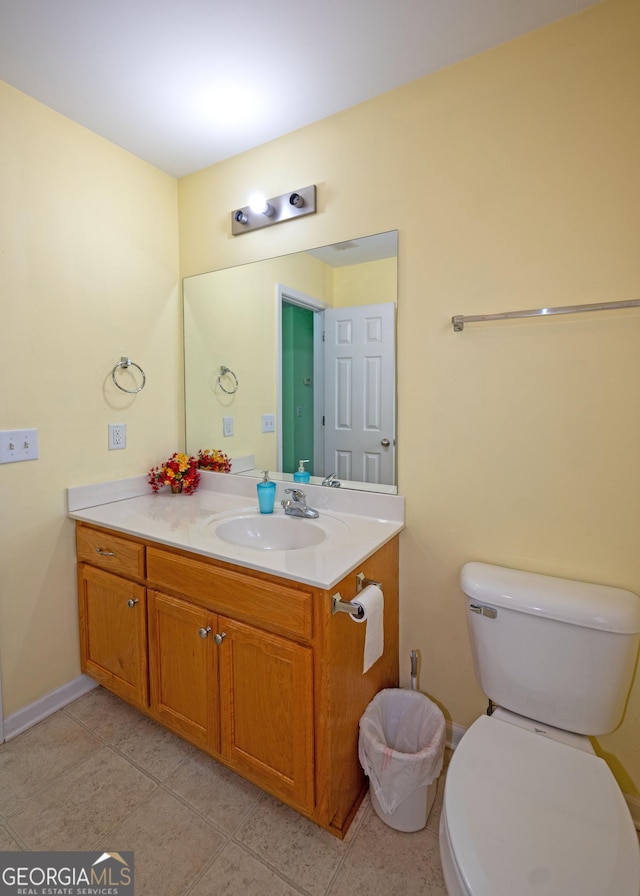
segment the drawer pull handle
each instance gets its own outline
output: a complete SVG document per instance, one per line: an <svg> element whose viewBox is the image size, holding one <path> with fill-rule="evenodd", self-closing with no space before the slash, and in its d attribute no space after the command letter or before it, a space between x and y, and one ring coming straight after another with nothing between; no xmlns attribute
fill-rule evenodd
<svg viewBox="0 0 640 896"><path fill-rule="evenodd" d="M127 602L127 606L130 608L134 608L137 603L139 603L139 599L137 598L129 598Z"/></svg>
<svg viewBox="0 0 640 896"><path fill-rule="evenodd" d="M226 636L226 635L225 631L221 633L216 633L214 637L214 642L218 645L222 644L223 641Z"/></svg>
<svg viewBox="0 0 640 896"><path fill-rule="evenodd" d="M117 553L110 551L105 550L98 547L95 549L98 554L102 556L115 557Z"/></svg>
<svg viewBox="0 0 640 896"><path fill-rule="evenodd" d="M198 633L200 638L205 639L206 639L211 631L211 627L202 627L204 628L200 628Z"/></svg>

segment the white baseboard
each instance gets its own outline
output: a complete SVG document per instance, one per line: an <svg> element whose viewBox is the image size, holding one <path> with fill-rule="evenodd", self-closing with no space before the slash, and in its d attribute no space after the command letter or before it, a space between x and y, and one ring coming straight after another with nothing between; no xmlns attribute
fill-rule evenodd
<svg viewBox="0 0 640 896"><path fill-rule="evenodd" d="M446 746L454 751L461 739L467 729L459 724L447 721L446 724Z"/></svg>
<svg viewBox="0 0 640 896"><path fill-rule="evenodd" d="M98 686L96 682L87 676L81 674L79 677L64 685L53 692L26 706L4 719L4 740L10 740Z"/></svg>

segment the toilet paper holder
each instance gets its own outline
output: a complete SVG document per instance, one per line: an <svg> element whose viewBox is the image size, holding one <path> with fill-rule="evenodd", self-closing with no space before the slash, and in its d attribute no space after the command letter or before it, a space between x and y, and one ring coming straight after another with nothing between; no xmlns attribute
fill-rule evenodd
<svg viewBox="0 0 640 896"><path fill-rule="evenodd" d="M332 615L341 612L346 612L358 619L362 619L364 615L364 611L361 605L348 601L343 600L341 595L338 591L332 598ZM369 579L361 572L356 575L356 590L359 594L363 589L369 585L382 586L380 582Z"/></svg>
<svg viewBox="0 0 640 896"><path fill-rule="evenodd" d="M381 588L382 586L381 582L372 580L365 577L364 573L361 572L356 575L356 590L358 594L361 591L366 587L370 585L374 585Z"/></svg>

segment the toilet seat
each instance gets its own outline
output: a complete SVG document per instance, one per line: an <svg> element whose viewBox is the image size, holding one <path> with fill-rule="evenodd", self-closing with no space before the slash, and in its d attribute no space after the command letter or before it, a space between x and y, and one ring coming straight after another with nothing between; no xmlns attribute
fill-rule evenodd
<svg viewBox="0 0 640 896"><path fill-rule="evenodd" d="M599 757L498 719L482 716L469 728L455 751L447 773L442 816L441 843L458 889L465 896L629 896L640 894L640 855L637 836L624 798L606 763Z"/></svg>

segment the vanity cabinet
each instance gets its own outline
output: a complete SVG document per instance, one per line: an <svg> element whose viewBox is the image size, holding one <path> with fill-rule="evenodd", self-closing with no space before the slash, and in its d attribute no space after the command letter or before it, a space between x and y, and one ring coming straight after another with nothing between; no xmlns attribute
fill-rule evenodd
<svg viewBox="0 0 640 896"><path fill-rule="evenodd" d="M219 656L221 707L221 754L229 765L289 803L311 812L314 804L313 695L313 660L311 648L231 619L219 617L219 626L226 637L220 646Z"/></svg>
<svg viewBox="0 0 640 896"><path fill-rule="evenodd" d="M141 709L146 710L148 703L148 690L146 590L143 585L81 562L78 579L81 665L84 671L114 693Z"/></svg>
<svg viewBox="0 0 640 896"><path fill-rule="evenodd" d="M150 700L151 715L164 725L202 749L221 756L231 767L263 786L268 782L270 791L309 810L313 805L313 689L311 649L224 616L218 616L180 599L150 589L148 597Z"/></svg>
<svg viewBox="0 0 640 896"><path fill-rule="evenodd" d="M365 675L362 671L365 625L355 625L347 613L332 614L332 596L338 591L345 602L356 597L356 570L329 591L138 538L126 536L78 522L77 539L82 668L85 673L162 724L338 836L343 837L368 786L357 757L358 721L368 702L381 688L398 686L398 538L393 538L363 564L365 576L383 583L385 598L385 653Z"/></svg>
<svg viewBox="0 0 640 896"><path fill-rule="evenodd" d="M211 635L216 626L216 617L208 611L178 598L149 589L148 610L150 692L150 707L153 717L179 735L205 750L219 751L219 741L217 719L217 701L211 697L218 693L218 684L216 646Z"/></svg>

